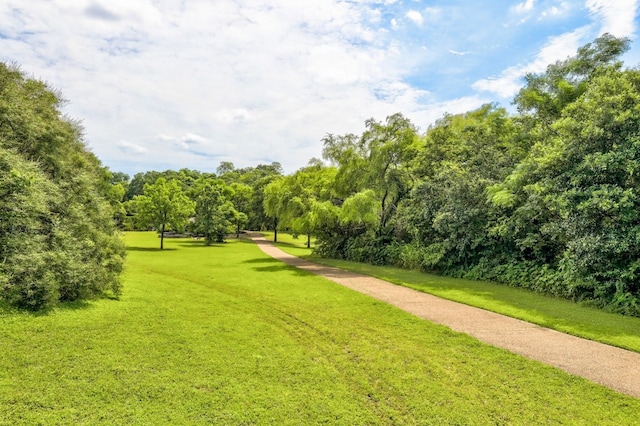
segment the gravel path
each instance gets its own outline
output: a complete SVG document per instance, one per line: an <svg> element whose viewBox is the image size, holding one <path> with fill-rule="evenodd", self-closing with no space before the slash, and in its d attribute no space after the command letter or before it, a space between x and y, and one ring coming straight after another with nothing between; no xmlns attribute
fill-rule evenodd
<svg viewBox="0 0 640 426"><path fill-rule="evenodd" d="M287 254L260 236L250 236L265 253L292 266L323 276L337 283L395 306L423 319L447 326L456 331L471 335L479 340L541 362L554 366L574 375L580 376L625 394L640 398L640 353L633 352L569 335L519 320L470 306L442 299L434 296L368 276L313 263Z"/></svg>

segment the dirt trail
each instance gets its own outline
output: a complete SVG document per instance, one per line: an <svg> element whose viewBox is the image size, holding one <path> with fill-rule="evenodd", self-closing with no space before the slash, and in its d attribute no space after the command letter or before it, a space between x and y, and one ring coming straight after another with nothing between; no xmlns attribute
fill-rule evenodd
<svg viewBox="0 0 640 426"><path fill-rule="evenodd" d="M292 266L323 276L337 283L395 306L418 317L447 326L456 331L465 333L489 344L556 367L575 375L580 376L625 394L640 398L640 353L633 352L555 331L536 325L481 309L439 298L434 296L368 276L313 263L287 254L260 236L252 235L251 237L265 253Z"/></svg>

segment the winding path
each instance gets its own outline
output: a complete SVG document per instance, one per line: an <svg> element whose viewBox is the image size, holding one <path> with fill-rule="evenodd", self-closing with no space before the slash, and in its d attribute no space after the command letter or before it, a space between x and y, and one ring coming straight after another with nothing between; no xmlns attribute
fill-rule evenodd
<svg viewBox="0 0 640 426"><path fill-rule="evenodd" d="M372 277L313 263L285 253L261 236L251 235L251 239L257 243L262 251L276 259L288 264L324 277L332 281L395 306L418 317L447 326L456 331L470 335L483 342L559 368L571 374L577 375L625 394L640 398L640 353L630 351L562 333L536 325L481 309L450 301Z"/></svg>

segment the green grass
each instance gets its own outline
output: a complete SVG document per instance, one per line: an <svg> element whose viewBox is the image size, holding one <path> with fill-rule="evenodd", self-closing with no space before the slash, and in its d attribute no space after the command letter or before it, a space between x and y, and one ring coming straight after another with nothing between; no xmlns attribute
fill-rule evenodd
<svg viewBox="0 0 640 426"><path fill-rule="evenodd" d="M319 263L369 275L447 299L499 313L563 332L638 352L640 352L640 318L623 316L580 305L572 302L520 289L483 281L477 281L452 278L386 266L378 266L346 261L319 258L311 255L311 251L286 234L279 232L280 248L289 253ZM267 236L272 239L272 233L263 233Z"/></svg>
<svg viewBox="0 0 640 426"><path fill-rule="evenodd" d="M29 424L234 424L360 424L637 424L640 401L554 369L478 342L469 337L419 319L390 306L265 256L254 243L240 240L208 247L192 240L165 240L167 249L159 252L157 236L146 233L131 233L125 236L129 251L122 299L67 305L42 316L0 309L0 425Z"/></svg>
<svg viewBox="0 0 640 426"><path fill-rule="evenodd" d="M316 240L312 236L311 245L311 249L306 248L307 237L304 235L300 235L295 239L290 233L278 232L278 246L284 249L290 254L297 256L304 257L310 256L313 248L315 247ZM268 241L273 241L274 237L273 231L262 231L260 232Z"/></svg>

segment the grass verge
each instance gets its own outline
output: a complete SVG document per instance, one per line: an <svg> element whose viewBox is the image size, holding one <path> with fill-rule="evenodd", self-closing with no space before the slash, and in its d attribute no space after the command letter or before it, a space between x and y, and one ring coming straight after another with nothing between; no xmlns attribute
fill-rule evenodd
<svg viewBox="0 0 640 426"><path fill-rule="evenodd" d="M0 424L438 424L634 424L640 411L640 401L554 369L481 343L469 337L419 319L390 306L269 258L252 242L236 241L209 247L192 240L166 240L166 251L158 250L155 234L131 233L125 237L129 248L123 298L64 306L43 316L0 309L0 348Z"/></svg>
<svg viewBox="0 0 640 426"><path fill-rule="evenodd" d="M368 275L454 301L481 308L577 336L631 350L640 353L640 318L618 315L530 291L484 281L464 280L386 266L378 266L346 261L316 257L299 241L284 233L279 233L279 247L289 253L318 263ZM264 233L267 238L273 239L273 233Z"/></svg>

